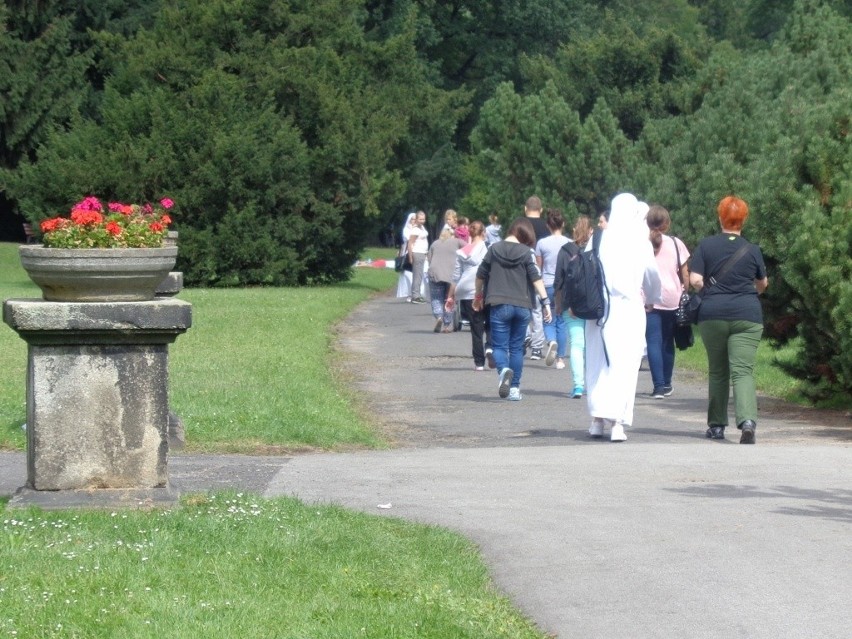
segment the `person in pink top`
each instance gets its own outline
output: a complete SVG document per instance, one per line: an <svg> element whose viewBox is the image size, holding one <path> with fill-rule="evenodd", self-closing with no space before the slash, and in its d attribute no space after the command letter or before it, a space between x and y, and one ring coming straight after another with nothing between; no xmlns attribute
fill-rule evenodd
<svg viewBox="0 0 852 639"><path fill-rule="evenodd" d="M671 224L670 214L665 208L655 205L650 207L646 219L661 281L661 302L647 307L646 331L647 357L653 383L652 397L659 399L669 396L673 393L672 378L675 359L675 349L674 334L676 323L675 314L685 282L689 281L687 261L690 256L688 249L680 239L666 234Z"/></svg>
<svg viewBox="0 0 852 639"><path fill-rule="evenodd" d="M458 224L454 230L455 237L462 240L468 244L471 242L471 236L469 228L469 220L465 217L458 217L457 220Z"/></svg>

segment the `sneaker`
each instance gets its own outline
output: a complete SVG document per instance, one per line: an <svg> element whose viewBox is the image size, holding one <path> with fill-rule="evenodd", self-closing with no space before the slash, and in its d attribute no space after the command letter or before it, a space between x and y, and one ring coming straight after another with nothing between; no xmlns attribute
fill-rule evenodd
<svg viewBox="0 0 852 639"><path fill-rule="evenodd" d="M663 387L663 393L664 397L668 397L672 395L673 393L673 387L670 385L666 385L664 386Z"/></svg>
<svg viewBox="0 0 852 639"><path fill-rule="evenodd" d="M496 363L493 356L493 351L490 347L485 350L485 355L487 363L489 369L496 369Z"/></svg>
<svg viewBox="0 0 852 639"><path fill-rule="evenodd" d="M542 359L542 349L532 349L530 357L530 360L538 360Z"/></svg>
<svg viewBox="0 0 852 639"><path fill-rule="evenodd" d="M583 388L578 386L574 388L572 394L572 398L577 399L582 398L583 392L584 394L584 390Z"/></svg>
<svg viewBox="0 0 852 639"><path fill-rule="evenodd" d="M426 300L422 297L416 297L412 299L412 303L417 304L425 304Z"/></svg>
<svg viewBox="0 0 852 639"><path fill-rule="evenodd" d="M475 366L474 370L478 372L481 371L485 371L484 366Z"/></svg>
<svg viewBox="0 0 852 639"><path fill-rule="evenodd" d="M665 397L664 390L664 386L659 386L654 388L650 395L653 399L662 399Z"/></svg>
<svg viewBox="0 0 852 639"><path fill-rule="evenodd" d="M591 424L589 428L589 434L592 438L599 439L603 437L604 429L604 424L603 420L594 419Z"/></svg>
<svg viewBox="0 0 852 639"><path fill-rule="evenodd" d="M505 368L501 370L498 388L498 393L499 397L504 399L509 396L510 389L510 385L513 375L513 370L509 368Z"/></svg>
<svg viewBox="0 0 852 639"><path fill-rule="evenodd" d="M443 320L440 318L438 318L434 327L433 332L436 333L440 333L443 325Z"/></svg>
<svg viewBox="0 0 852 639"><path fill-rule="evenodd" d="M547 366L552 366L556 360L557 350L557 341L549 341L546 347L546 351L544 359Z"/></svg>
<svg viewBox="0 0 852 639"><path fill-rule="evenodd" d="M508 400L513 401L520 401L523 397L518 387L513 387L509 389Z"/></svg>
<svg viewBox="0 0 852 639"><path fill-rule="evenodd" d="M529 336L525 337L525 338L523 346L525 356L531 345L531 338L532 337Z"/></svg>
<svg viewBox="0 0 852 639"><path fill-rule="evenodd" d="M612 427L610 440L613 442L621 442L626 441L627 438L622 424L616 422Z"/></svg>
<svg viewBox="0 0 852 639"><path fill-rule="evenodd" d="M555 369L560 370L565 369L566 366L563 360L559 359L556 363Z"/></svg>

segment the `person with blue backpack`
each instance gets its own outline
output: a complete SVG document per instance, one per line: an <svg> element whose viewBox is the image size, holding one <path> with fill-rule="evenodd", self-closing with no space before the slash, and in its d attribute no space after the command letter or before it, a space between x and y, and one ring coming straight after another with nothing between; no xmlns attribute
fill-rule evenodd
<svg viewBox="0 0 852 639"><path fill-rule="evenodd" d="M602 438L606 429L610 429L610 440L618 443L627 439L624 429L632 424L639 369L645 346L646 312L645 305L660 301L661 283L645 219L649 206L629 193L621 193L612 200L607 228L597 231L587 246L585 256L590 251L596 251L601 273L604 297L601 318L586 320L586 366L587 406L592 419L589 431L591 438Z"/></svg>

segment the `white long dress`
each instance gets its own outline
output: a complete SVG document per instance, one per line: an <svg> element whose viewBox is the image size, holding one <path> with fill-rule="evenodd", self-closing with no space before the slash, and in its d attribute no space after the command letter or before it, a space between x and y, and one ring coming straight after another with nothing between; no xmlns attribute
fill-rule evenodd
<svg viewBox="0 0 852 639"><path fill-rule="evenodd" d="M592 417L613 420L625 426L632 424L639 369L645 346L646 315L644 310L645 300L652 302L660 297L660 280L645 218L649 207L629 194L621 194L613 200L608 225L601 240L600 255L609 294L609 312L603 329L593 320L586 321L586 374L588 411Z"/></svg>

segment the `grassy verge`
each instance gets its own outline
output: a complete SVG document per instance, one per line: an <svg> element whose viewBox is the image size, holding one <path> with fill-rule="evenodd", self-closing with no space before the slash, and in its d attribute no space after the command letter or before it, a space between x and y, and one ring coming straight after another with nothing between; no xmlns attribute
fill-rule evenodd
<svg viewBox="0 0 852 639"><path fill-rule="evenodd" d="M215 637L350 638L490 638L543 639L543 635L494 590L474 546L457 535L435 528L350 512L336 507L307 507L291 499L262 500L235 492L187 498L180 509L169 511L42 513L37 511L5 512L0 530L0 635L7 637L53 637L190 638Z"/></svg>
<svg viewBox="0 0 852 639"><path fill-rule="evenodd" d="M765 339L758 347L755 368L755 379L758 391L772 397L807 406L812 403L802 391L804 382L793 378L786 374L775 362L782 361L793 361L797 347L796 341L792 342L779 349L773 348ZM676 369L694 371L706 376L708 368L705 350L698 331L694 327L695 345L687 351L676 351ZM837 404L836 399L830 407L842 408L850 405Z"/></svg>
<svg viewBox="0 0 852 639"><path fill-rule="evenodd" d="M170 404L188 427L188 450L255 453L311 448L333 449L350 446L382 447L382 442L352 396L335 377L331 357L331 327L365 299L391 287L397 278L393 269L356 268L354 280L341 285L317 288L186 289L179 297L193 304L193 327L170 347ZM8 326L0 331L0 448L22 449L26 443L21 426L25 420L26 345ZM39 293L20 266L15 245L0 243L0 298L39 297ZM376 258L393 256L394 249L370 249L365 256Z"/></svg>

